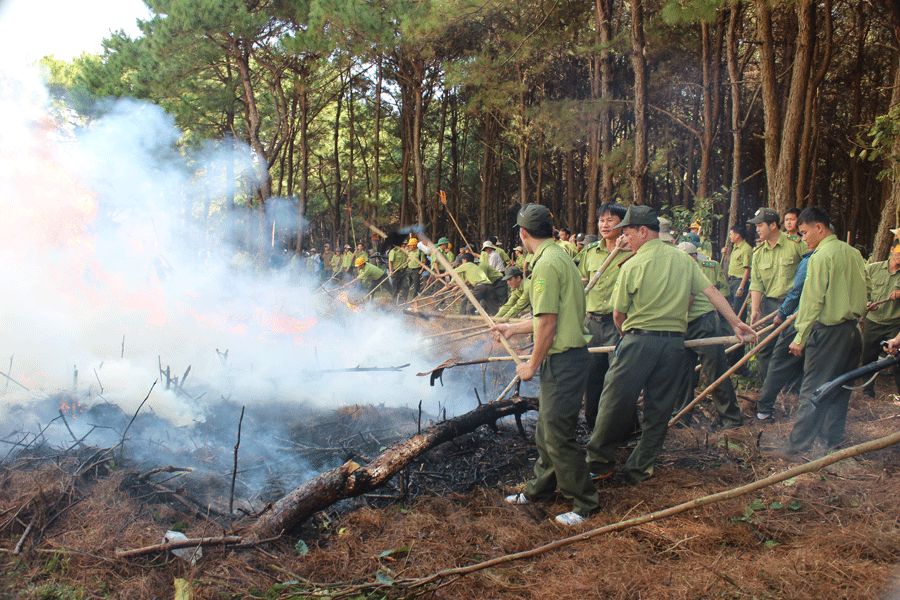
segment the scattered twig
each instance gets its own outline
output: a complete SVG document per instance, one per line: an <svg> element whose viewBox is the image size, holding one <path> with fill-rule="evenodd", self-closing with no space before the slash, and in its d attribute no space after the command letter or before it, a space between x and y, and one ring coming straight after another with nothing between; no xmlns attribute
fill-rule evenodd
<svg viewBox="0 0 900 600"><path fill-rule="evenodd" d="M133 423L139 412L149 397L156 384L159 381L157 380L153 382L148 393L135 412L124 431L121 438L120 445L124 443L126 435L130 427Z"/></svg>
<svg viewBox="0 0 900 600"><path fill-rule="evenodd" d="M229 513L233 513L233 506L235 486L237 474L238 462L238 452L240 444L242 422L245 410L245 406L242 406L242 409L239 421L237 435L237 440L234 449L234 460L233 473L230 492L229 505Z"/></svg>

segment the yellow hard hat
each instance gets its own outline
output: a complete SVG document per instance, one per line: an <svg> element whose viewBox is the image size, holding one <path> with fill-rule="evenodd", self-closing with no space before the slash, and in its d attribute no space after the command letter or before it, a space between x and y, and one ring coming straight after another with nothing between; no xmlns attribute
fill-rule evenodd
<svg viewBox="0 0 900 600"><path fill-rule="evenodd" d="M407 243L407 245L411 247L415 247L418 243L418 241L415 237L411 237Z"/></svg>
<svg viewBox="0 0 900 600"><path fill-rule="evenodd" d="M694 221L690 226L690 228L695 228L700 229L701 227L699 221Z"/></svg>
<svg viewBox="0 0 900 600"><path fill-rule="evenodd" d="M367 258L363 256L359 256L355 261L355 267L360 267L367 263Z"/></svg>

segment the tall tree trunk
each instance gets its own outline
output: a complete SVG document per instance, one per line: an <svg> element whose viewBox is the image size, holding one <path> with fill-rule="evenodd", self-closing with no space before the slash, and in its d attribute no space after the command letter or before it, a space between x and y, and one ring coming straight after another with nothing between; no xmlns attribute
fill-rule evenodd
<svg viewBox="0 0 900 600"><path fill-rule="evenodd" d="M814 196L815 184L815 179L812 175L812 166L813 148L817 141L819 113L819 89L831 64L832 52L833 24L831 12L832 6L832 0L825 0L824 5L825 30L822 42L818 47L820 51L819 67L812 79L804 111L804 119L798 164L797 188L796 195L798 207L805 207L813 203L807 200Z"/></svg>
<svg viewBox="0 0 900 600"><path fill-rule="evenodd" d="M634 73L634 116L635 126L634 161L631 174L633 198L633 203L637 205L647 204L648 156L647 119L647 98L648 78L645 54L645 46L643 0L630 0L631 12L632 52L631 60Z"/></svg>
<svg viewBox="0 0 900 600"><path fill-rule="evenodd" d="M438 138L437 160L435 178L435 189L428 206L432 207L431 215L429 221L429 233L432 239L436 239L439 237L438 233L443 230L444 219L441 214L441 204L439 199L439 195L441 188L443 158L444 140L446 128L446 121L449 99L449 90L445 88L442 95L440 127Z"/></svg>
<svg viewBox="0 0 900 600"><path fill-rule="evenodd" d="M566 189L565 219L563 220L570 229L574 226L576 196L574 167L575 163L574 158L574 149L569 148L565 155Z"/></svg>
<svg viewBox="0 0 900 600"><path fill-rule="evenodd" d="M495 173L495 149L497 124L494 116L487 112L484 116L483 137L483 155L481 179L482 183L481 196L479 207L479 215L478 228L479 236L483 238L487 234L490 205L490 198L493 188Z"/></svg>
<svg viewBox="0 0 900 600"><path fill-rule="evenodd" d="M731 184L728 229L738 224L740 205L741 175L741 161L743 152L741 114L741 88L742 74L739 64L737 35L743 7L741 0L731 0L726 45L731 97L731 123L732 145Z"/></svg>
<svg viewBox="0 0 900 600"><path fill-rule="evenodd" d="M305 214L308 197L309 167L309 157L310 153L308 133L309 125L309 93L307 83L303 81L300 93L300 169L300 187L298 207L298 225L297 248L298 253L302 248L303 229L305 225ZM335 236L340 232L340 223L333 223L332 231Z"/></svg>
<svg viewBox="0 0 900 600"><path fill-rule="evenodd" d="M769 0L755 0L757 16L757 30L758 36L761 40L760 51L760 69L764 115L765 164L768 198L768 205L773 205L776 198L776 188L781 124L779 103L777 93L777 77L775 61L775 45L772 27L772 18Z"/></svg>
<svg viewBox="0 0 900 600"><path fill-rule="evenodd" d="M235 38L232 42L231 53L239 72L240 80L243 88L244 104L247 112L248 130L248 140L252 150L258 155L259 173L259 187L257 193L260 204L264 204L271 195L271 178L268 167L268 155L260 139L261 121L250 71L250 52L247 41Z"/></svg>
<svg viewBox="0 0 900 600"><path fill-rule="evenodd" d="M698 174L697 193L699 198L709 199L710 175L715 137L717 132L721 106L721 93L720 84L722 43L724 34L724 24L723 13L719 10L717 18L715 36L710 36L710 25L705 22L701 22L703 98L702 110L703 118L703 128L700 143L701 160Z"/></svg>
<svg viewBox="0 0 900 600"><path fill-rule="evenodd" d="M900 137L897 137L892 148L892 161L893 177L884 179L884 186L890 190L882 210L873 249L874 260L879 261L886 260L893 240L895 236L889 229L898 227L898 211L900 211L900 161ZM895 52L895 64L891 99L889 112L900 107L900 52ZM900 42L900 6L891 1L890 8L895 43Z"/></svg>
<svg viewBox="0 0 900 600"><path fill-rule="evenodd" d="M413 121L412 144L415 186L416 223L424 226L425 195L425 179L424 164L422 156L422 148L421 135L424 118L423 83L425 74L424 60L418 58L415 62L415 70L416 82L414 89L415 108Z"/></svg>
<svg viewBox="0 0 900 600"><path fill-rule="evenodd" d="M850 124L853 130L859 130L862 116L862 79L865 66L865 44L868 33L867 12L864 3L859 3L856 8L856 41L855 45L856 59L851 84L853 95ZM863 202L862 190L863 168L863 162L858 156L850 157L849 180L849 198L851 213L848 231L856 232L859 216L859 212Z"/></svg>
<svg viewBox="0 0 900 600"><path fill-rule="evenodd" d="M377 66L377 79L375 91L375 113L374 136L374 142L373 146L374 156L373 191L373 202L370 211L370 218L374 222L379 204L380 188L380 144L381 114L382 104L381 99L383 80L383 57L379 55Z"/></svg>
<svg viewBox="0 0 900 600"><path fill-rule="evenodd" d="M806 105L806 97L809 92L810 74L815 38L815 4L813 0L797 0L798 29L789 96L784 119L776 177L775 209L780 213L796 205L796 179L801 132L804 117L803 112Z"/></svg>
<svg viewBox="0 0 900 600"><path fill-rule="evenodd" d="M340 137L340 121L343 104L344 85L342 73L341 78L341 86L337 95L334 121L333 128L333 152L334 172L333 176L334 192L334 201L332 207L332 218L335 231L340 226L341 220L341 211L343 207L343 197L339 147ZM348 238L352 225L349 219L347 219L348 229Z"/></svg>

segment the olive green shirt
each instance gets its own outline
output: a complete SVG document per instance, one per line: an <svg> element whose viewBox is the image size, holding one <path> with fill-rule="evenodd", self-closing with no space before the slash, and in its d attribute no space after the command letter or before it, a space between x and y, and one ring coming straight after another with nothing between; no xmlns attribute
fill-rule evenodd
<svg viewBox="0 0 900 600"><path fill-rule="evenodd" d="M341 256L341 268L344 270L349 270L354 264L356 256L354 253L348 250L344 252Z"/></svg>
<svg viewBox="0 0 900 600"><path fill-rule="evenodd" d="M882 261L866 265L867 295L870 302L877 302L886 300L893 291L900 290L900 270L892 274L889 269L889 261ZM900 322L900 300L886 302L875 309L867 313L866 318L876 323L887 325Z"/></svg>
<svg viewBox="0 0 900 600"><path fill-rule="evenodd" d="M581 276L571 258L564 249L554 244L552 239L548 239L541 243L534 255L531 283L531 301L533 314L537 317L542 314L557 314L556 333L547 355L556 354L570 349L583 347L587 345L583 323L585 315L585 297L581 283Z"/></svg>
<svg viewBox="0 0 900 600"><path fill-rule="evenodd" d="M518 288L510 290L508 299L504 305L499 309L495 317L499 318L508 316L510 311L511 311L523 294L523 285L521 282Z"/></svg>
<svg viewBox="0 0 900 600"><path fill-rule="evenodd" d="M728 297L731 293L727 280L721 267L717 262L710 260L699 260L698 262L702 271L709 281L721 292L723 296Z"/></svg>
<svg viewBox="0 0 900 600"><path fill-rule="evenodd" d="M487 261L482 260L477 264L484 273L488 279L490 283L495 283L499 279L503 278L503 274L491 266L489 265Z"/></svg>
<svg viewBox="0 0 900 600"><path fill-rule="evenodd" d="M336 271L340 269L342 257L336 253L332 253L331 262L331 266L332 270Z"/></svg>
<svg viewBox="0 0 900 600"><path fill-rule="evenodd" d="M442 253L446 259L448 263L452 263L455 259L455 256L452 251L448 250L443 250L438 247L437 251ZM445 272L445 270L438 259L435 257L432 262L432 269L439 273Z"/></svg>
<svg viewBox="0 0 900 600"><path fill-rule="evenodd" d="M633 255L631 251L619 253L613 261L602 274L592 289L587 294L586 303L587 311L599 314L609 314L613 310L611 298L621 264ZM590 280L610 254L606 247L605 239L586 246L584 254L579 265L579 270L583 279Z"/></svg>
<svg viewBox="0 0 900 600"><path fill-rule="evenodd" d="M787 234L787 237L792 241L796 242L801 245L802 251L805 254L808 250L807 246L800 236L791 234Z"/></svg>
<svg viewBox="0 0 900 600"><path fill-rule="evenodd" d="M696 261L686 253L656 238L645 242L635 254L620 266L619 274L612 295L612 304L615 311L628 314L622 330L639 329L658 331L685 332L687 325L688 306L691 295L697 296L710 286L709 280L705 277Z"/></svg>
<svg viewBox="0 0 900 600"><path fill-rule="evenodd" d="M565 250L570 257L574 257L578 252L577 246L571 242L567 241L559 240L556 244L560 247Z"/></svg>
<svg viewBox="0 0 900 600"><path fill-rule="evenodd" d="M800 299L795 325L797 333L793 341L801 347L805 345L811 334L813 325L817 322L826 326L833 326L851 319L855 320L865 314L866 296L865 264L859 252L847 244L838 240L835 235L831 235L820 242L808 261L806 279Z"/></svg>
<svg viewBox="0 0 900 600"><path fill-rule="evenodd" d="M427 261L423 252L419 249L415 249L411 251L407 251L408 263L408 267L415 270L421 270L424 265L427 265Z"/></svg>
<svg viewBox="0 0 900 600"><path fill-rule="evenodd" d="M501 315L498 312L498 316L501 316L509 318L515 318L524 313L530 311L531 301L530 302L531 279L523 279L520 287L513 292L521 292L514 305Z"/></svg>
<svg viewBox="0 0 900 600"><path fill-rule="evenodd" d="M742 279L746 269L751 267L753 254L753 250L745 240L741 240L741 242L733 247L728 267L728 276Z"/></svg>
<svg viewBox="0 0 900 600"><path fill-rule="evenodd" d="M500 255L503 262L504 266L508 265L510 261L510 257L500 246L495 244L495 251Z"/></svg>
<svg viewBox="0 0 900 600"><path fill-rule="evenodd" d="M390 250L388 256L388 261L392 271L394 271L406 268L408 264L408 256L402 249L395 247Z"/></svg>
<svg viewBox="0 0 900 600"><path fill-rule="evenodd" d="M467 284L473 287L478 284L483 283L490 283L490 281L479 266L470 262L465 262L454 268L454 269Z"/></svg>
<svg viewBox="0 0 900 600"><path fill-rule="evenodd" d="M687 321L689 323L701 316L711 311L715 310L715 308L709 299L702 293L693 296L688 310ZM709 281L709 276L706 271L701 266L701 270ZM714 282L710 281L707 285L714 284ZM698 263L708 262L706 261L698 261Z"/></svg>
<svg viewBox="0 0 900 600"><path fill-rule="evenodd" d="M377 281L386 275L384 270L368 262L361 267L359 267L359 278L364 281Z"/></svg>
<svg viewBox="0 0 900 600"><path fill-rule="evenodd" d="M768 243L764 242L754 250L751 269L750 290L762 293L764 297L781 298L791 289L799 263L805 251L798 243L792 240L782 231L774 247L770 247Z"/></svg>

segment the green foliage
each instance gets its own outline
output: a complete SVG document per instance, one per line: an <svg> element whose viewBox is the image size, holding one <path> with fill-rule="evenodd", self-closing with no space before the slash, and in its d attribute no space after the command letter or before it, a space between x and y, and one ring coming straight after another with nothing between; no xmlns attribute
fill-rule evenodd
<svg viewBox="0 0 900 600"><path fill-rule="evenodd" d="M855 147L850 148L850 156L870 162L885 160L888 166L878 172L877 178L881 180L885 177L894 173L900 164L900 158L895 149L900 141L900 105L896 105L885 114L877 116L869 129L863 134L857 134Z"/></svg>

